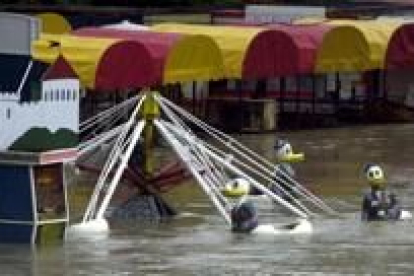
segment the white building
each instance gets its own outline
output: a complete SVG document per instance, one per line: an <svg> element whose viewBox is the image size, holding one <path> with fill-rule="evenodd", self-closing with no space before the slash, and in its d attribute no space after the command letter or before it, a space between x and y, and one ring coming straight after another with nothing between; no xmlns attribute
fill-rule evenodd
<svg viewBox="0 0 414 276"><path fill-rule="evenodd" d="M80 86L78 78L72 69L62 57L43 74L42 79L38 80L40 84L40 93L37 93L32 86L25 90L22 88L29 85L29 71L34 69L33 61L30 62L24 75L17 91L4 91L0 90L0 150L7 150L7 149L36 151L41 150L72 147L76 146L79 129L79 106ZM33 94L27 99L23 100L23 91Z"/></svg>
<svg viewBox="0 0 414 276"><path fill-rule="evenodd" d="M9 13L0 13L0 142L0 150L6 150L10 149L17 150L38 151L76 146L79 126L79 92L80 86L78 78L70 66L62 57L49 67L43 63L31 59L31 47L32 41L38 38L41 30L41 23L38 18L25 15Z"/></svg>

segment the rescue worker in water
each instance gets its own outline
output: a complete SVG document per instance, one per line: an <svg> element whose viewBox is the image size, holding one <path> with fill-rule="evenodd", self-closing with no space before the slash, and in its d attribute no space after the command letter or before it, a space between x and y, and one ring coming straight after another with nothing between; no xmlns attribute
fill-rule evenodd
<svg viewBox="0 0 414 276"><path fill-rule="evenodd" d="M362 220L368 221L381 220L396 220L400 219L402 210L396 195L390 192L386 187L386 182L383 171L380 166L373 164L369 164L364 167L365 176L370 186L370 188L364 194L362 204L362 212L361 216Z"/></svg>

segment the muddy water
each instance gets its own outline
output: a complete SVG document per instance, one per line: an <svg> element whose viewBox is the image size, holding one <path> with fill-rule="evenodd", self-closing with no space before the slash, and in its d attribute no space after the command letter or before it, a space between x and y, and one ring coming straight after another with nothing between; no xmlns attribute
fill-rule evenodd
<svg viewBox="0 0 414 276"><path fill-rule="evenodd" d="M289 139L295 150L305 152L307 161L295 167L301 182L325 199L327 203L342 214L342 218L322 218L314 220L315 233L311 235L291 237L283 236L251 236L231 234L222 219L194 183L190 182L174 191L169 197L174 199L174 205L182 212L180 217L167 222L112 222L112 232L108 238L96 237L92 239L70 239L65 245L34 250L23 246L0 245L0 275L221 275L414 275L414 222L374 223L365 224L360 222L358 213L362 190L365 185L361 172L362 166L368 162L377 162L383 166L391 186L400 197L407 209L414 210L414 138L414 125L386 125L279 133L280 137ZM266 157L273 159L274 135L242 135L237 138ZM261 219L271 221L283 220L285 215L270 208L262 208Z"/></svg>

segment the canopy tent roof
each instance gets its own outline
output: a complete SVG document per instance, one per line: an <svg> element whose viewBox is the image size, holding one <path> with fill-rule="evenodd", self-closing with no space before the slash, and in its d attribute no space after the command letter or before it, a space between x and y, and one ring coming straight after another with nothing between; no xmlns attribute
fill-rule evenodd
<svg viewBox="0 0 414 276"><path fill-rule="evenodd" d="M121 30L140 31L144 31L149 30L149 27L145 25L133 23L128 20L126 20L120 21L122 22L111 24L107 24L99 27L108 28Z"/></svg>
<svg viewBox="0 0 414 276"><path fill-rule="evenodd" d="M402 23L396 20L386 20L354 21L341 20L337 21L331 21L327 24L332 24L334 27L325 35L317 55L317 59L315 72L333 72L346 71L350 72L371 70L376 69L380 69L384 67L385 52L391 36L393 33Z"/></svg>
<svg viewBox="0 0 414 276"><path fill-rule="evenodd" d="M145 46L136 41L112 39L78 37L69 35L60 35L42 34L39 40L34 41L32 46L33 50L32 52L33 58L49 63L53 63L59 55L63 55L73 68L80 78L82 85L92 89L103 90L130 89L141 87L147 87L155 84L161 79L159 65Z"/></svg>
<svg viewBox="0 0 414 276"><path fill-rule="evenodd" d="M42 24L42 32L46 33L55 34L60 34L69 33L72 29L72 28L69 22L66 18L59 14L55 13L42 13L37 15L37 17L41 20Z"/></svg>
<svg viewBox="0 0 414 276"><path fill-rule="evenodd" d="M192 24L175 24L165 23L152 26L153 30L168 32L191 34L201 34L211 37L217 44L221 51L224 60L225 74L227 78L241 78L246 79L263 78L277 76L276 71L278 61L273 47L278 41L278 34L275 30L256 27L228 26L194 25Z"/></svg>
<svg viewBox="0 0 414 276"><path fill-rule="evenodd" d="M116 30L107 28L81 28L72 33L77 36L124 39L131 41L135 41L145 46L148 51L161 67L160 67L162 78L162 83L169 83L186 82L198 80L205 80L220 79L224 77L224 69L222 57L219 49L213 40L206 36L200 35L186 35L166 33L160 33L149 31Z"/></svg>
<svg viewBox="0 0 414 276"><path fill-rule="evenodd" d="M393 70L400 69L414 68L414 23L409 23L401 26L395 31L390 40L386 54L385 67L387 69Z"/></svg>
<svg viewBox="0 0 414 276"><path fill-rule="evenodd" d="M321 44L324 36L327 31L331 29L331 26L324 24L315 24L293 25L278 24L276 25L268 25L268 27L278 32L277 39L272 49L275 53L277 61L275 71L279 76L285 76L301 74L310 74L314 72L317 51Z"/></svg>

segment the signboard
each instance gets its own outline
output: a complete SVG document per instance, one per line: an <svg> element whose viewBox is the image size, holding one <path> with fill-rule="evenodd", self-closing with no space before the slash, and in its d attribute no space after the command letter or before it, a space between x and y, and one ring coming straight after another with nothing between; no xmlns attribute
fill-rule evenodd
<svg viewBox="0 0 414 276"><path fill-rule="evenodd" d="M290 23L296 20L306 18L326 18L326 7L302 6L279 6L257 5L247 5L245 11L245 18L246 22L251 23Z"/></svg>
<svg viewBox="0 0 414 276"><path fill-rule="evenodd" d="M5 54L26 55L30 56L31 52L31 42L39 37L40 30L40 23L39 19L32 17L24 15L8 13L0 13L0 53Z"/></svg>

